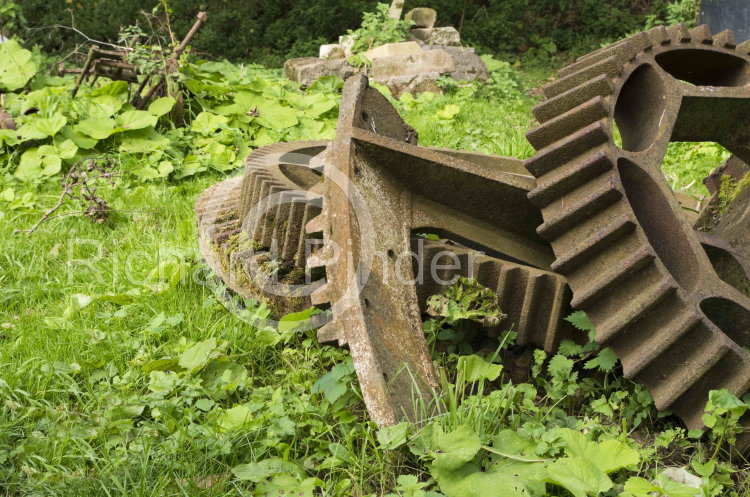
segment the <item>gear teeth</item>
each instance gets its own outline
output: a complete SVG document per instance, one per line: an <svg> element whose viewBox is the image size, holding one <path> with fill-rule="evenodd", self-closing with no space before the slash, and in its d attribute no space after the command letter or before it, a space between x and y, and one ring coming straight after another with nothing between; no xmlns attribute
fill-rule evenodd
<svg viewBox="0 0 750 497"><path fill-rule="evenodd" d="M317 305L329 303L334 302L336 298L334 294L334 289L329 285L323 285L312 292L311 297L311 301L313 305Z"/></svg>
<svg viewBox="0 0 750 497"><path fill-rule="evenodd" d="M625 377L631 379L636 377L677 342L687 336L701 324L701 316L694 311L680 310L668 323L662 326L660 320L653 320L643 323L644 327L648 328L647 332L641 334L646 338L641 341L632 341L636 346L625 354L621 360ZM700 332L706 332L702 328Z"/></svg>
<svg viewBox="0 0 750 497"><path fill-rule="evenodd" d="M321 211L319 207L309 203L305 203L304 211L302 219L301 226L305 227L310 220L319 215ZM300 266L304 260L305 261L307 246L307 237L303 235L298 238L298 243L294 259Z"/></svg>
<svg viewBox="0 0 750 497"><path fill-rule="evenodd" d="M668 377L654 383L651 392L656 407L660 410L668 409L686 392L702 378L712 367L718 363L729 350L729 345L721 334L711 334L711 343L707 346L691 347L683 352L687 353L681 357Z"/></svg>
<svg viewBox="0 0 750 497"><path fill-rule="evenodd" d="M537 228L538 234L547 240L552 241L556 239L566 231L583 222L592 216L617 202L622 196L621 192L614 181L607 181L581 200L569 206L562 207L555 215L549 216L545 222Z"/></svg>
<svg viewBox="0 0 750 497"><path fill-rule="evenodd" d="M735 34L730 30L725 30L713 36L713 45L721 48L723 47L732 49L736 47Z"/></svg>
<svg viewBox="0 0 750 497"><path fill-rule="evenodd" d="M320 343L327 343L338 342L338 346L342 346L346 344L346 340L340 330L337 326L335 322L330 322L323 326L318 329L317 334L317 338Z"/></svg>
<svg viewBox="0 0 750 497"><path fill-rule="evenodd" d="M671 278L666 278L657 282L646 289L639 296L636 301L629 303L629 305L605 320L602 326L597 326L597 342L604 344L610 342L618 335L622 333L635 322L639 320L645 313L668 297L674 294L676 290L676 286Z"/></svg>
<svg viewBox="0 0 750 497"><path fill-rule="evenodd" d="M683 22L666 28L672 43L677 44L685 43L691 41L691 35L689 30L687 26Z"/></svg>
<svg viewBox="0 0 750 497"><path fill-rule="evenodd" d="M563 274L567 274L575 267L577 267L620 240L626 235L635 231L636 224L629 215L624 214L615 218L603 229L596 232L567 252L559 256L551 266L553 271Z"/></svg>
<svg viewBox="0 0 750 497"><path fill-rule="evenodd" d="M573 130L582 128L608 116L609 109L603 97L597 96L574 109L573 109L546 122L540 126L529 132L526 136L529 142L537 149L544 148L565 137Z"/></svg>
<svg viewBox="0 0 750 497"><path fill-rule="evenodd" d="M645 32L648 38L650 47L653 47L668 43L669 43L670 39L670 34L664 26L657 26Z"/></svg>
<svg viewBox="0 0 750 497"><path fill-rule="evenodd" d="M738 45L736 48L737 52L743 55L747 55L750 54L750 40L746 40Z"/></svg>
<svg viewBox="0 0 750 497"><path fill-rule="evenodd" d="M303 199L299 197L295 197L291 202L290 207L286 233L283 242L283 246L281 250L281 259L286 262L293 262L295 258L300 241L300 239L304 239L303 234L297 229L291 229L288 227L303 226L302 221L305 211L306 204Z"/></svg>
<svg viewBox="0 0 750 497"><path fill-rule="evenodd" d="M525 163L526 168L537 178L541 177L555 169L594 148L605 143L609 138L605 120L601 120L580 130L574 134L547 147L539 150L537 154Z"/></svg>
<svg viewBox="0 0 750 497"><path fill-rule="evenodd" d="M322 213L312 219L306 223L305 228L306 233L310 234L315 233L319 233L324 231L327 223L327 219L325 213L321 212Z"/></svg>
<svg viewBox="0 0 750 497"><path fill-rule="evenodd" d="M330 261L334 254L333 254L332 250L329 245L324 243L321 248L315 251L307 257L305 266L308 268L325 267Z"/></svg>
<svg viewBox="0 0 750 497"><path fill-rule="evenodd" d="M713 39L711 34L711 30L709 26L704 24L690 30L690 36L692 41L696 43L703 44L713 44Z"/></svg>
<svg viewBox="0 0 750 497"><path fill-rule="evenodd" d="M621 69L617 56L609 56L594 64L583 68L560 79L544 86L541 90L547 98L554 97L583 84L595 77L602 74L612 77L619 75Z"/></svg>
<svg viewBox="0 0 750 497"><path fill-rule="evenodd" d="M546 122L579 106L590 100L599 96L604 97L611 95L615 89L611 79L606 75L602 74L587 82L557 96L544 101L535 106L532 111L534 115L539 122Z"/></svg>
<svg viewBox="0 0 750 497"><path fill-rule="evenodd" d="M601 275L581 286L575 293L571 305L575 308L586 308L598 299L602 298L607 292L621 284L625 279L638 272L653 262L655 257L649 247L643 246L632 253L627 257L602 273Z"/></svg>
<svg viewBox="0 0 750 497"><path fill-rule="evenodd" d="M614 168L614 164L604 151L596 151L578 162L570 162L543 177L537 183L537 188L529 192L529 198L538 208L544 208L559 198L572 192L584 184Z"/></svg>

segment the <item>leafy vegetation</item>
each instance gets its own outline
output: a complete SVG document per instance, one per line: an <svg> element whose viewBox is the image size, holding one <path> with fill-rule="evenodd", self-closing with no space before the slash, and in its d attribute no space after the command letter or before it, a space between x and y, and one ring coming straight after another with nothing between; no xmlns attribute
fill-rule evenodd
<svg viewBox="0 0 750 497"><path fill-rule="evenodd" d="M365 57L364 52L385 44L404 41L413 22L399 19L394 19L389 16L389 3L378 3L375 12L368 12L364 13L361 27L348 31L346 36L351 44L352 57L348 61L358 67L369 62Z"/></svg>
<svg viewBox="0 0 750 497"><path fill-rule="evenodd" d="M465 279L431 299L424 327L441 382L442 412L425 422L378 429L368 418L348 351L318 344L315 332L285 325L252 327L246 323L269 314L268 308L251 300L229 313L223 290L205 284L208 275L197 254L193 207L198 192L235 172L249 149L278 141L332 137L342 81L327 77L304 92L269 69L221 62L193 61L183 65L188 125L179 128L168 118L174 102L165 96L141 112L131 108L124 84L101 81L70 97L73 79L45 76L46 60L38 53L7 43L2 48L22 69L0 74L7 108L17 121L18 130L2 130L3 167L0 176L0 461L0 491L7 496L184 496L289 495L418 497L515 496L695 497L746 495L750 489L748 467L730 458L750 402L716 390L708 400L704 432L686 430L672 414L656 412L649 392L624 378L614 353L593 343L594 328L583 312L567 317L574 340L564 340L553 353L516 346L513 329L493 330L504 315L491 292ZM532 67L485 57L492 74L489 84L443 81L444 94L407 95L393 103L420 134L420 143L528 158L533 152L525 139L535 99L524 91L547 79L552 70L539 70L536 55ZM107 199L107 218L94 224L68 204L31 236L14 233L30 227L60 198L60 184L81 160L113 160L117 174L97 187L96 195ZM666 167L683 187L726 153L709 145L677 144Z"/></svg>

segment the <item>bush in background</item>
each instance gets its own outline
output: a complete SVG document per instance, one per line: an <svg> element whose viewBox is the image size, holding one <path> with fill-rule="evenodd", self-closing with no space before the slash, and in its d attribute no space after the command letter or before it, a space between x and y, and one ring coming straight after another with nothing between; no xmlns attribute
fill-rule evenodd
<svg viewBox="0 0 750 497"><path fill-rule="evenodd" d="M542 56L574 48L584 51L603 42L612 40L643 27L647 20L666 19L669 1L663 0L527 0L406 0L405 9L428 5L438 11L440 25L452 25L461 30L463 42L494 54L520 54L530 50L537 50ZM339 36L360 25L363 12L373 11L379 0L307 0L303 2L296 0L173 0L170 4L175 34L179 37L187 32L199 10L206 8L211 19L200 30L193 42L194 51L232 60L250 61L278 67L289 57L317 55L318 45L336 41ZM75 27L94 39L114 42L121 27L144 21L139 11L151 11L160 1L125 2L118 0L15 0L25 21L25 29L15 30L21 37L32 44L39 44L49 52L69 50L84 39L72 30L40 29L57 24ZM0 0L0 5L10 5L14 0Z"/></svg>

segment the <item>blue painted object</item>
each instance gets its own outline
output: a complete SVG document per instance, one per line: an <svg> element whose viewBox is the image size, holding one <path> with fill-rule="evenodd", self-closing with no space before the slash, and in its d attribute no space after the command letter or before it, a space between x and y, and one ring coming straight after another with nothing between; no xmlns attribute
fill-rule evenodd
<svg viewBox="0 0 750 497"><path fill-rule="evenodd" d="M750 39L750 0L701 0L700 19L701 24L709 24L713 33L717 33L726 29L730 29L734 32L737 43Z"/></svg>

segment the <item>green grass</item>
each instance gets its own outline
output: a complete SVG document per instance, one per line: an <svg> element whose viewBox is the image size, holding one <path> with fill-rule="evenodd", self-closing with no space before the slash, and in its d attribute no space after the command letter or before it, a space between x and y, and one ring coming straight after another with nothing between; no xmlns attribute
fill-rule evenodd
<svg viewBox="0 0 750 497"><path fill-rule="evenodd" d="M395 491L416 497L427 494L406 493L404 475L414 475L435 490L435 478L448 478L434 465L429 446L417 457L402 443L390 448L367 416L344 350L318 344L313 330L287 334L254 329L228 311L200 280L203 273L197 246L193 204L200 191L225 177L217 173L207 173L178 182L122 180L100 192L117 211L101 226L77 214L51 219L30 237L13 231L30 227L60 193L54 181L30 189L35 207L14 209L0 202L0 496L207 496L264 495L262 485L231 473L239 465L277 458L299 465L290 488L317 485L320 496L382 495ZM447 432L466 426L488 447L500 431L510 428L530 437L552 440L555 428L572 427L586 432L591 439L616 438L639 450L642 465L617 474L618 486L632 475L650 475L668 454L678 465L703 460L713 445L688 438L672 418L658 416L643 390L624 380L595 348L579 349L568 343L568 351L549 362L544 354L534 354L529 382L512 385L497 380L491 389L457 379L458 356L440 352L435 357L446 372L444 385L449 395L448 414L434 421ZM534 99L517 93L498 98L474 98L458 89L451 94L400 106L403 117L419 131L421 144L471 150L527 158L534 152L523 136L530 127ZM159 359L177 359L194 344L213 340L202 366L235 363L243 373L224 390L206 387L203 370L149 373ZM525 84L542 82L552 73L536 70L520 75ZM561 455L553 442L543 453L551 459ZM569 495L561 488L550 485L548 495ZM488 463L498 456L489 452L475 457ZM81 308L81 295L100 298ZM434 323L433 329L449 329L451 322ZM413 430L410 445L421 443ZM326 375L328 388L316 382ZM236 413L250 413L238 421Z"/></svg>

